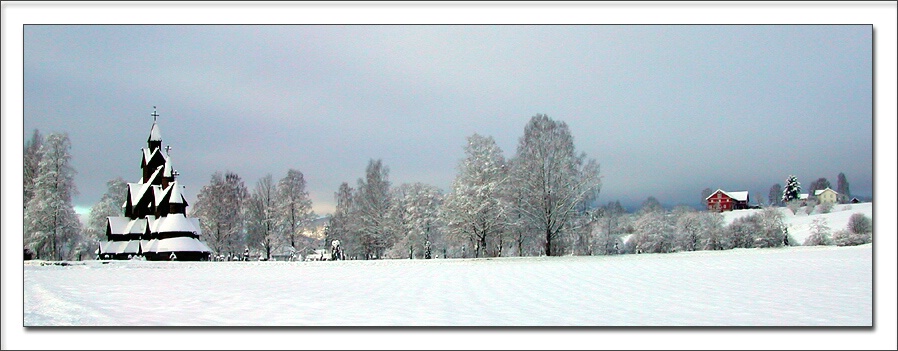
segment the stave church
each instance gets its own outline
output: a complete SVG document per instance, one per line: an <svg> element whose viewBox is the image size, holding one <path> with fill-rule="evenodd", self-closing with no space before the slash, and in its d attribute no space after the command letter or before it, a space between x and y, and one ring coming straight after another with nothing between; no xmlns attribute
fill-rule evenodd
<svg viewBox="0 0 898 351"><path fill-rule="evenodd" d="M157 121L158 116L154 108L152 116L154 120L147 141L147 147L141 149L141 178L135 183L128 183L127 198L122 205L123 216L107 217L106 241L100 241L97 253L100 260L145 258L147 260L198 261L210 259L211 251L207 245L199 240L202 234L199 219L186 216L187 201L184 196L184 186L177 181L178 172L172 168L170 146L162 147L162 136Z"/></svg>

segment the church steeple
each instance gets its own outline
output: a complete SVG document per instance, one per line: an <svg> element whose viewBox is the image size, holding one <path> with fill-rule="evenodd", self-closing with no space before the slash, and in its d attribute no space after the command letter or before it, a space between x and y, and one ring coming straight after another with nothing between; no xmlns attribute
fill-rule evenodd
<svg viewBox="0 0 898 351"><path fill-rule="evenodd" d="M148 148L151 152L157 148L161 147L162 138L160 130L157 124L157 119L159 115L156 111L156 107L154 105L154 112L150 115L154 118L154 122L151 129L150 134L148 138Z"/></svg>

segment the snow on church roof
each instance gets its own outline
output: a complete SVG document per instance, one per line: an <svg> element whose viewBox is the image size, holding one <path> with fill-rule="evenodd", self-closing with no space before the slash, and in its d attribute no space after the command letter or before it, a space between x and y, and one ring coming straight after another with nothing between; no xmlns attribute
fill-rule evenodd
<svg viewBox="0 0 898 351"><path fill-rule="evenodd" d="M157 123L154 122L150 132L149 141L162 141L162 138L160 130L157 124Z"/></svg>
<svg viewBox="0 0 898 351"><path fill-rule="evenodd" d="M129 223L131 219L127 217L107 217L111 234L127 234L126 230Z"/></svg>
<svg viewBox="0 0 898 351"><path fill-rule="evenodd" d="M192 233L201 234L198 219L192 218L186 218L184 214L170 214L167 216L161 217L151 223L151 231L157 233L185 232Z"/></svg>
<svg viewBox="0 0 898 351"><path fill-rule="evenodd" d="M158 239L154 239L147 242L143 243L145 252L211 252L208 246L195 238L189 237L172 237L174 238Z"/></svg>
<svg viewBox="0 0 898 351"><path fill-rule="evenodd" d="M175 181L170 185L171 191L171 197L170 195L169 203L183 203L185 202L183 198L182 191L183 186L182 186L176 181Z"/></svg>

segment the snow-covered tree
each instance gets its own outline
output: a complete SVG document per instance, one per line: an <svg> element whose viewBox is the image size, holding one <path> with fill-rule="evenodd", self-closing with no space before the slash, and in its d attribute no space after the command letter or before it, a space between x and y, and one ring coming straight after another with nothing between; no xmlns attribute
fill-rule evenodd
<svg viewBox="0 0 898 351"><path fill-rule="evenodd" d="M809 198L806 202L806 204L804 208L805 213L808 215L812 214L815 208L816 208L817 202L815 198Z"/></svg>
<svg viewBox="0 0 898 351"><path fill-rule="evenodd" d="M630 239L630 243L635 253L666 253L674 251L675 247L675 223L671 222L672 218L669 214L661 211L647 211L640 214L635 224L635 233Z"/></svg>
<svg viewBox="0 0 898 351"><path fill-rule="evenodd" d="M760 213L753 215L759 217L760 231L756 233L754 240L754 247L778 247L783 246L785 242L786 230L783 214L775 207L765 207Z"/></svg>
<svg viewBox="0 0 898 351"><path fill-rule="evenodd" d="M754 240L756 235L762 231L760 221L760 216L755 215L748 216L737 218L726 227L726 240L730 242L734 248L750 248L754 247Z"/></svg>
<svg viewBox="0 0 898 351"><path fill-rule="evenodd" d="M443 198L442 191L437 187L421 183L403 184L393 190L392 216L397 226L395 231L396 235L396 242L393 246L393 256L408 258L423 258L427 247L432 243L440 240L441 228L439 213Z"/></svg>
<svg viewBox="0 0 898 351"><path fill-rule="evenodd" d="M774 184L769 190L768 197L768 203L772 206L781 206L785 203L782 201L782 197L783 191L782 186L778 183Z"/></svg>
<svg viewBox="0 0 898 351"><path fill-rule="evenodd" d="M390 183L388 179L389 169L379 160L370 160L366 170L366 175L364 179L359 179L353 200L356 216L358 241L366 259L381 258L387 248L391 246L394 239L392 231L394 227L390 217L390 210L392 201L390 191Z"/></svg>
<svg viewBox="0 0 898 351"><path fill-rule="evenodd" d="M849 218L849 222L846 229L840 230L833 234L832 238L834 243L839 246L861 245L872 242L872 219L861 213L855 213Z"/></svg>
<svg viewBox="0 0 898 351"><path fill-rule="evenodd" d="M440 216L447 225L448 234L457 241L463 243L468 242L472 243L474 257L498 255L502 247L501 243L509 207L504 194L508 179L506 162L500 149L493 138L475 134L467 138L465 149L465 157L458 166L459 172L452 185L452 190L446 197ZM500 242L499 246L495 248L490 244L494 241Z"/></svg>
<svg viewBox="0 0 898 351"><path fill-rule="evenodd" d="M623 216L627 213L618 201L613 201L602 207L598 213L596 221L593 222L593 236L595 240L594 250L587 254L612 255L621 253L624 249L621 237L623 233Z"/></svg>
<svg viewBox="0 0 898 351"><path fill-rule="evenodd" d="M271 259L272 252L281 242L280 232L277 227L278 219L277 189L273 181L272 175L270 173L257 181L252 193L246 202L245 211L247 231L247 240L249 245L258 247L265 252L265 259Z"/></svg>
<svg viewBox="0 0 898 351"><path fill-rule="evenodd" d="M811 235L807 237L803 245L805 246L832 245L832 241L830 237L830 228L825 218L815 218L811 225Z"/></svg>
<svg viewBox="0 0 898 351"><path fill-rule="evenodd" d="M856 213L849 216L848 228L852 233L863 234L868 234L872 233L873 229L872 219L868 217L862 213Z"/></svg>
<svg viewBox="0 0 898 351"><path fill-rule="evenodd" d="M85 234L85 240L88 247L95 247L98 241L105 240L105 234L107 222L107 217L123 216L122 206L127 198L128 186L126 181L120 177L107 181L107 191L95 205L91 209Z"/></svg>
<svg viewBox="0 0 898 351"><path fill-rule="evenodd" d="M839 203L847 203L851 197L849 184L846 177L844 173L839 173L837 180L837 187L836 191L839 195Z"/></svg>
<svg viewBox="0 0 898 351"><path fill-rule="evenodd" d="M549 256L562 254L565 248L558 245L562 234L577 228L572 228L577 215L581 213L578 209L582 203L592 201L598 194L601 182L598 163L592 159L587 159L586 154L576 154L572 135L566 123L554 121L545 115L538 114L532 118L525 128L524 135L520 139L516 156L511 163L511 185L523 189L522 200L515 204L515 209L531 227L538 228L544 239L544 253Z"/></svg>
<svg viewBox="0 0 898 351"><path fill-rule="evenodd" d="M36 258L60 260L72 258L77 254L75 246L79 243L82 227L72 204L72 198L77 192L74 180L75 170L71 164L71 143L67 133L51 133L40 147L40 160L33 187L33 195L25 207L24 218L24 244L34 253Z"/></svg>
<svg viewBox="0 0 898 351"><path fill-rule="evenodd" d="M705 212L689 211L682 211L676 218L676 238L678 250L691 251L700 250L702 247L702 239L705 230L701 215Z"/></svg>
<svg viewBox="0 0 898 351"><path fill-rule="evenodd" d="M335 194L336 206L335 211L329 222L327 230L327 241L340 240L343 251L351 256L357 254L361 249L353 229L353 220L354 216L353 211L353 190L346 182L342 182Z"/></svg>
<svg viewBox="0 0 898 351"><path fill-rule="evenodd" d="M34 192L34 184L39 174L39 170L41 158L41 147L43 143L43 138L39 131L35 129L31 139L26 143L24 148L23 169L24 196L23 205L27 205L33 196Z"/></svg>
<svg viewBox="0 0 898 351"><path fill-rule="evenodd" d="M799 199L801 191L801 186L797 179L797 176L791 175L787 178L785 187L783 188L782 201L784 203L789 203L790 201Z"/></svg>
<svg viewBox="0 0 898 351"><path fill-rule="evenodd" d="M285 177L280 180L277 185L277 190L276 203L278 204L277 213L277 227L283 231L282 236L287 244L296 249L300 249L304 246L310 245L311 239L306 237L302 234L303 229L308 226L315 217L315 214L312 209L312 202L306 188L306 183L303 173L294 169L289 169Z"/></svg>
<svg viewBox="0 0 898 351"><path fill-rule="evenodd" d="M706 250L717 250L730 249L733 247L733 243L726 237L723 223L724 219L722 213L714 211L707 211L703 212L700 212L699 217L702 230L702 242L701 249Z"/></svg>
<svg viewBox="0 0 898 351"><path fill-rule="evenodd" d="M214 173L211 178L210 183L204 186L197 195L197 201L194 207L194 216L200 219L204 235L207 243L214 252L234 256L244 251L245 247L243 208L248 197L248 193L243 181L236 173L228 171L223 176L221 172Z"/></svg>

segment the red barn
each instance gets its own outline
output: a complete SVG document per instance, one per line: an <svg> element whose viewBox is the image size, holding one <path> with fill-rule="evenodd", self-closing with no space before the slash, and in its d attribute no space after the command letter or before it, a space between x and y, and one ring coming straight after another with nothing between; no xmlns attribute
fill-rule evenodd
<svg viewBox="0 0 898 351"><path fill-rule="evenodd" d="M748 191L727 192L719 189L705 199L709 210L716 210L721 212L726 211L730 211L736 209L747 209L748 207L749 196Z"/></svg>

